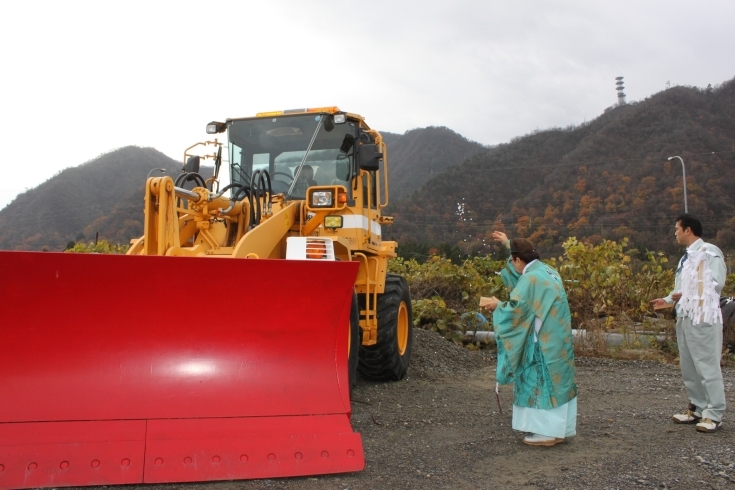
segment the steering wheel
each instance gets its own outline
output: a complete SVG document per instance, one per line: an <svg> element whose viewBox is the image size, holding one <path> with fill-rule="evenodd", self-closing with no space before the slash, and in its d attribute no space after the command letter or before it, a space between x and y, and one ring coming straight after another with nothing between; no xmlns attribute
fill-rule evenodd
<svg viewBox="0 0 735 490"><path fill-rule="evenodd" d="M271 174L274 180L277 175L281 175L287 177L288 181L287 183L289 184L293 182L293 180L294 180L292 175L284 172L274 172Z"/></svg>
<svg viewBox="0 0 735 490"><path fill-rule="evenodd" d="M271 185L274 192L277 193L283 193L287 192L294 180L292 175L288 173L282 172L273 172L271 175L273 178ZM278 175L286 177L287 181L276 179Z"/></svg>

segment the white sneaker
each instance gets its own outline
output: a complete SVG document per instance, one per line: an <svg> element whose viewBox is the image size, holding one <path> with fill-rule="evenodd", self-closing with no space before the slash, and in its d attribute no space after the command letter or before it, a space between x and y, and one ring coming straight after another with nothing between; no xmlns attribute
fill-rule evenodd
<svg viewBox="0 0 735 490"><path fill-rule="evenodd" d="M676 414L672 416L672 422L680 424L695 424L699 422L702 418L700 412L689 409L681 413Z"/></svg>
<svg viewBox="0 0 735 490"><path fill-rule="evenodd" d="M553 446L557 444L566 441L562 438L556 438L542 435L538 434L533 434L524 437L523 442L528 445L539 446Z"/></svg>
<svg viewBox="0 0 735 490"><path fill-rule="evenodd" d="M696 426L696 430L700 432L705 432L709 433L711 432L715 432L721 429L722 425L722 421L714 421L708 418L703 418Z"/></svg>

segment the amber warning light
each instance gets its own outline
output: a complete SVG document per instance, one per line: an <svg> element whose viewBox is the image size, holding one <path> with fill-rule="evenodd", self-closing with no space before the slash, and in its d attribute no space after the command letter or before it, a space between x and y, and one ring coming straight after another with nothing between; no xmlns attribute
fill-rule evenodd
<svg viewBox="0 0 735 490"><path fill-rule="evenodd" d="M341 112L337 106L325 106L327 107L308 108L296 109L292 109L280 111L276 111L262 112L256 114L256 117L270 117L274 116L302 113L315 113L324 112L332 114L339 112Z"/></svg>

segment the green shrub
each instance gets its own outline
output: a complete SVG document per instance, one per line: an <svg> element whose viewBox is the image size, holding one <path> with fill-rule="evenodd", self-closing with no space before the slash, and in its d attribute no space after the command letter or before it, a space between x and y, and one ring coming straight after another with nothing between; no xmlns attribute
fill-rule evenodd
<svg viewBox="0 0 735 490"><path fill-rule="evenodd" d="M415 326L434 331L438 331L448 338L451 338L453 332L461 329L460 316L456 310L448 307L442 298L436 296L432 298L412 300L413 320Z"/></svg>
<svg viewBox="0 0 735 490"><path fill-rule="evenodd" d="M726 283L720 295L727 296L735 296L735 274L731 274L727 276Z"/></svg>
<svg viewBox="0 0 735 490"><path fill-rule="evenodd" d="M66 252L77 253L89 253L112 254L124 254L129 250L129 245L115 244L109 243L104 240L99 240L96 244L92 242L86 243L77 243L65 250Z"/></svg>
<svg viewBox="0 0 735 490"><path fill-rule="evenodd" d="M629 320L641 321L645 313L652 311L649 302L653 298L666 296L674 284L674 271L664 267L668 260L663 252L646 252L644 260L634 261L635 250L626 250L629 241L625 237L619 242L605 240L597 246L577 241L573 236L563 244L564 256L557 259L552 258L547 262L558 270L564 281L570 306L576 325L603 316L623 317Z"/></svg>
<svg viewBox="0 0 735 490"><path fill-rule="evenodd" d="M639 321L652 312L649 302L653 298L666 296L674 285L674 271L667 267L667 259L664 253L648 252L641 259L637 250L628 249L628 239L617 242L606 240L595 246L571 238L564 243L564 256L545 261L559 271L564 281L575 325L599 325L607 329L618 325L618 320ZM411 291L415 326L441 332L446 338L452 338L455 332L488 328L467 320L474 318L480 296L496 296L502 300L508 299L508 292L498 274L506 262L494 260L489 256L478 256L457 265L447 258L434 256L422 264L412 259L397 258L389 261L389 271L405 276ZM728 279L731 290L735 282L732 275Z"/></svg>
<svg viewBox="0 0 735 490"><path fill-rule="evenodd" d="M506 264L501 261L494 261L490 256L480 256L469 259L457 266L450 259L437 256L433 256L422 265L415 260L394 259L389 262L389 271L405 277L411 290L414 325L423 328L440 332L447 338L451 338L456 331L476 330L478 322L461 320L463 314L477 312L480 296L507 297L507 293L497 272ZM468 317L473 319L475 314Z"/></svg>

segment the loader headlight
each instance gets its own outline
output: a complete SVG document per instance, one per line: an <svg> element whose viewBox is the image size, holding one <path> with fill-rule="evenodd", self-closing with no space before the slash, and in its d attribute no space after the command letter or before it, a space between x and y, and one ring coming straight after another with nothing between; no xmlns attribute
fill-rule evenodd
<svg viewBox="0 0 735 490"><path fill-rule="evenodd" d="M336 113L338 114L334 114L333 118L335 124L344 124L346 121L346 115L343 113Z"/></svg>
<svg viewBox="0 0 735 490"><path fill-rule="evenodd" d="M216 134L224 132L227 128L227 126L225 123L213 121L208 124L207 123L206 130L207 134Z"/></svg>
<svg viewBox="0 0 735 490"><path fill-rule="evenodd" d="M333 203L333 195L332 191L313 191L311 197L311 207L331 207Z"/></svg>
<svg viewBox="0 0 735 490"><path fill-rule="evenodd" d="M329 215L324 218L324 227L330 229L343 228L343 218L344 217L340 216Z"/></svg>

